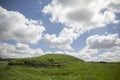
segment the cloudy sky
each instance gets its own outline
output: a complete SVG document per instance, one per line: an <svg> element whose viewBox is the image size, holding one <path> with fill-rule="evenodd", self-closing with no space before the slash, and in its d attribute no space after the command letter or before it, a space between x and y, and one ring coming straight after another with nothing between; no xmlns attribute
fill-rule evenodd
<svg viewBox="0 0 120 80"><path fill-rule="evenodd" d="M116 62L120 61L120 0L0 0L0 57L5 58L17 58L26 57L39 56L48 53L56 53L67 54L72 55L81 59L83 59L86 61L101 61Z"/></svg>

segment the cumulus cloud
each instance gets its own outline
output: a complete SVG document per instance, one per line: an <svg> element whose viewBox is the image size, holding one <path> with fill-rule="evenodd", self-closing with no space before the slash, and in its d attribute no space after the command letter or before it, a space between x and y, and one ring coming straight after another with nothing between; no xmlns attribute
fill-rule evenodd
<svg viewBox="0 0 120 80"><path fill-rule="evenodd" d="M19 43L16 44L16 49L19 50L24 50L29 49L29 46L25 44Z"/></svg>
<svg viewBox="0 0 120 80"><path fill-rule="evenodd" d="M42 26L40 21L32 20L31 18L31 20L26 18L25 16L20 13L16 11L9 11L4 8L0 6L0 39L3 40L14 40L18 42L29 43L37 43L42 37L43 31L45 31L45 28Z"/></svg>
<svg viewBox="0 0 120 80"><path fill-rule="evenodd" d="M89 30L101 27L105 27L106 24L114 23L115 24L119 22L119 20L116 20L116 13L119 13L119 7L120 1L118 0L105 0L107 1L101 0L70 0L52 0L52 2L46 6L44 7L43 11L45 14L49 14L51 15L50 20L51 22L55 22L64 24L65 26L68 30L72 30L72 33L70 34L75 34L74 36L77 38L71 38L65 37L63 38L65 39L60 41L61 37L60 35L56 37L55 35L55 39L57 40L51 42L50 38L49 40L47 39L51 46L57 47L57 46L54 45L54 42L56 45L56 41L59 41L59 45L62 45L65 47L67 45L71 46L72 42L76 39L82 34L88 31ZM64 33L64 28L63 31L60 32L60 34L63 34L69 36L69 34ZM70 41L63 45L64 40L69 40ZM59 48L61 49L61 47L58 47ZM51 36L53 36L52 34Z"/></svg>
<svg viewBox="0 0 120 80"><path fill-rule="evenodd" d="M94 35L87 38L86 43L87 44L85 48L84 48L80 51L79 52L78 57L79 57L87 61L102 61L113 62L117 62L115 61L119 62L120 60L120 37L119 39L118 34L109 34L107 35Z"/></svg>
<svg viewBox="0 0 120 80"><path fill-rule="evenodd" d="M51 46L49 47L56 47L63 50L73 50L71 46L70 47L70 43L74 42L73 41L73 39L77 38L78 35L72 31L74 31L74 30L66 28L64 28L59 35L59 37L58 37L54 34L52 35L46 34L44 37L45 42Z"/></svg>
<svg viewBox="0 0 120 80"><path fill-rule="evenodd" d="M79 52L77 56L78 57L86 61L92 61L93 59L92 55L96 54L97 52L98 54L98 50L94 49L90 49L86 47L81 50Z"/></svg>
<svg viewBox="0 0 120 80"><path fill-rule="evenodd" d="M13 45L5 43L0 43L0 57L3 58L21 58L30 57L43 55L43 52L40 48L36 49L32 49L28 46L30 45L19 43L18 43L15 45Z"/></svg>
<svg viewBox="0 0 120 80"><path fill-rule="evenodd" d="M66 42L70 40L68 39L66 39L62 37L57 38L59 37L56 37L56 35L52 35L46 34L44 38L47 45L48 44L51 46L49 47L54 47L52 48L56 47L60 49L67 50L71 50L71 45L70 47L69 42Z"/></svg>
<svg viewBox="0 0 120 80"><path fill-rule="evenodd" d="M112 51L108 51L98 56L99 57L94 59L97 61L99 60L100 62L100 60L103 61L116 62L120 62L120 49L118 50Z"/></svg>
<svg viewBox="0 0 120 80"><path fill-rule="evenodd" d="M103 35L99 36L101 35L94 35L87 38L87 46L92 49L101 49L104 48L102 49L107 48L112 48L118 46L120 46L120 38L118 38L118 34L109 35L111 34L104 36L106 35Z"/></svg>
<svg viewBox="0 0 120 80"><path fill-rule="evenodd" d="M110 7L108 8L116 12L120 12L120 1L118 0L109 0L112 2L108 4L110 5L107 5Z"/></svg>

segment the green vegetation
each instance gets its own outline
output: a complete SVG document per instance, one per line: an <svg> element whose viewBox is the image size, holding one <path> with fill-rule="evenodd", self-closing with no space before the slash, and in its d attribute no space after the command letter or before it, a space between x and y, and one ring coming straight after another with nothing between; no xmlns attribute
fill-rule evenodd
<svg viewBox="0 0 120 80"><path fill-rule="evenodd" d="M120 80L120 63L99 63L85 62L74 57L66 55L58 54L49 54L42 56L38 57L28 58L20 59L16 59L9 61L0 61L0 80ZM42 66L39 64L51 65L55 64L59 65L63 65L61 66ZM28 62L27 64L24 62ZM32 63L32 67L31 65ZM35 65L36 64L38 65Z"/></svg>

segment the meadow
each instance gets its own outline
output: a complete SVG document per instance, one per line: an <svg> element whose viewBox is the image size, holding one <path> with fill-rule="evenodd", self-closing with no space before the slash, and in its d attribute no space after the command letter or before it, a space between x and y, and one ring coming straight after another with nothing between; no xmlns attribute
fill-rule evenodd
<svg viewBox="0 0 120 80"><path fill-rule="evenodd" d="M10 60L0 61L0 80L120 80L120 63L115 63L97 62L86 62L82 60L76 58L68 55L58 54L48 54L38 57L28 58L16 59Z"/></svg>

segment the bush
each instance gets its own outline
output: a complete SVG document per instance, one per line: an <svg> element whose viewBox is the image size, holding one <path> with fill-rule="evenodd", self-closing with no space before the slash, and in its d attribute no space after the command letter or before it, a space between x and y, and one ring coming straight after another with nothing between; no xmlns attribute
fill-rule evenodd
<svg viewBox="0 0 120 80"><path fill-rule="evenodd" d="M54 59L48 59L48 62L52 64L55 64L56 62L55 63Z"/></svg>
<svg viewBox="0 0 120 80"><path fill-rule="evenodd" d="M102 61L99 62L102 63L106 63L108 62Z"/></svg>
<svg viewBox="0 0 120 80"><path fill-rule="evenodd" d="M28 66L41 67L50 67L48 66L58 67L63 66L63 64L59 64L54 61L54 59L48 59L48 62L50 63L44 63L39 61L38 63L38 61L24 60L13 60L9 61L8 65L14 66L17 65L24 65Z"/></svg>
<svg viewBox="0 0 120 80"><path fill-rule="evenodd" d="M8 65L24 65L24 61L20 60L22 61L18 60L13 60L9 61Z"/></svg>

